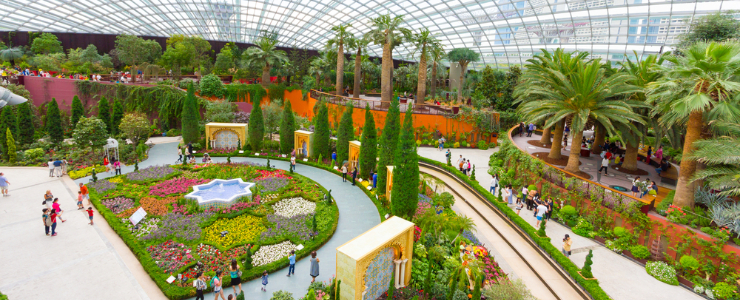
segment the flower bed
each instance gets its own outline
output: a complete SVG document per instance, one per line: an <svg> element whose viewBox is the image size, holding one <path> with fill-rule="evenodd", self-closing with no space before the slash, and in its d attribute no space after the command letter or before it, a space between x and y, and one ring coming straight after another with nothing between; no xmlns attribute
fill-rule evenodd
<svg viewBox="0 0 740 300"><path fill-rule="evenodd" d="M195 240L200 238L202 230L199 224L210 218L214 213L203 213L191 215L184 215L177 213L171 213L164 216L159 227L143 238L146 240L151 240L158 239L173 235L184 240Z"/></svg>
<svg viewBox="0 0 740 300"><path fill-rule="evenodd" d="M167 214L171 203L175 203L178 199L177 197L171 197L163 199L159 199L147 197L140 199L140 204L142 208L146 211L148 215L152 215L161 216Z"/></svg>
<svg viewBox="0 0 740 300"><path fill-rule="evenodd" d="M679 285L675 269L671 266L664 262L660 261L649 261L646 265L646 272L660 281L672 285Z"/></svg>
<svg viewBox="0 0 740 300"><path fill-rule="evenodd" d="M152 259L154 259L156 264L163 270L168 273L174 272L178 270L193 261L193 257L190 252L191 252L190 248L181 243L173 242L171 239L161 244L149 246L147 250L150 254Z"/></svg>
<svg viewBox="0 0 740 300"><path fill-rule="evenodd" d="M102 204L114 213L117 214L134 207L134 200L132 199L121 197L117 197L115 198L102 200Z"/></svg>
<svg viewBox="0 0 740 300"><path fill-rule="evenodd" d="M166 165L164 166L152 166L139 170L139 171L126 174L127 180L140 181L146 181L160 179L176 171L171 167Z"/></svg>
<svg viewBox="0 0 740 300"><path fill-rule="evenodd" d="M96 173L99 173L107 171L106 170L105 166L99 165L95 165L94 167L92 166L89 167L81 166L74 170L70 170L68 173L71 179L77 179L89 176L92 174L93 167L95 169Z"/></svg>
<svg viewBox="0 0 740 300"><path fill-rule="evenodd" d="M292 177L286 175L284 170L274 170L270 171L262 170L258 170L257 173L259 174L257 178L254 179L256 180L260 180L268 178L275 178L292 179Z"/></svg>
<svg viewBox="0 0 740 300"><path fill-rule="evenodd" d="M255 241L255 240L265 229L262 218L257 217L245 214L231 219L219 219L210 226L204 229L203 238L206 241L218 244L227 247L237 244ZM223 231L227 234L222 235Z"/></svg>
<svg viewBox="0 0 740 300"><path fill-rule="evenodd" d="M274 210L276 215L278 215L289 218L298 215L303 215L310 214L314 212L316 208L316 203L306 200L300 197L296 198L284 199L273 205Z"/></svg>
<svg viewBox="0 0 740 300"><path fill-rule="evenodd" d="M177 178L173 179L167 180L155 185L150 187L150 194L157 196L163 197L168 196L173 194L177 194L186 193L192 186L206 183L210 181L206 179L196 179Z"/></svg>
<svg viewBox="0 0 740 300"><path fill-rule="evenodd" d="M94 188L95 189L99 192L104 192L112 190L115 190L117 186L118 185L110 180L98 180L98 181L88 184L88 187Z"/></svg>
<svg viewBox="0 0 740 300"><path fill-rule="evenodd" d="M314 215L307 215L303 214L290 217L286 217L279 215L268 215L267 217L268 221L275 223L275 226L267 228L267 231L261 233L261 238L268 238L277 237L285 235L293 236L305 240L309 239L313 233L309 227L308 223Z"/></svg>
<svg viewBox="0 0 740 300"><path fill-rule="evenodd" d="M254 181L261 186L265 192L275 192L279 190L288 185L290 180L286 178L274 177L267 177L269 178L259 179Z"/></svg>
<svg viewBox="0 0 740 300"><path fill-rule="evenodd" d="M223 252L214 246L205 244L199 244L196 249L196 254L201 258L197 261L200 263L188 269L183 275L189 278L195 278L197 272L214 272L217 270L221 270L224 274L228 274L228 268L233 258L240 257L246 254L248 245L230 249L230 250Z"/></svg>
<svg viewBox="0 0 740 300"><path fill-rule="evenodd" d="M132 234L138 238L140 238L143 236L149 235L150 233L158 228L158 224L161 220L158 218L146 218L138 223L138 229L132 231ZM129 230L132 230L134 227L130 222L128 218L123 218L120 222L124 223Z"/></svg>
<svg viewBox="0 0 740 300"><path fill-rule="evenodd" d="M280 243L272 245L261 246L258 251L253 254L252 259L253 259L252 263L254 267L265 265L276 261L289 255L291 251L296 250L296 245L289 241L285 241Z"/></svg>

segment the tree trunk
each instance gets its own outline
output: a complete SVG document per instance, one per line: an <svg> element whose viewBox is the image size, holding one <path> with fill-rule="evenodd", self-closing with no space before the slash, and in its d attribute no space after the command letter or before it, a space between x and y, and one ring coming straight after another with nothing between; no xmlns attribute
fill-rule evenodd
<svg viewBox="0 0 740 300"><path fill-rule="evenodd" d="M580 171L579 166L580 149L581 149L580 145L580 141L583 135L583 131L579 131L579 132L575 134L574 139L579 142L572 144L568 161L565 171L567 171L575 174Z"/></svg>
<svg viewBox="0 0 740 300"><path fill-rule="evenodd" d="M426 55L424 55L426 50L426 46L422 47L421 55L418 67L419 67L416 101L417 104L423 104L425 100L426 92L427 67L427 62Z"/></svg>
<svg viewBox="0 0 740 300"><path fill-rule="evenodd" d="M343 95L343 84L344 60L343 43L341 42L339 43L338 52L336 73L335 93L339 96Z"/></svg>
<svg viewBox="0 0 740 300"><path fill-rule="evenodd" d="M548 126L548 128L544 128L542 137L541 138L540 142L543 144L550 144L551 142L551 130ZM558 141L553 141L556 142Z"/></svg>
<svg viewBox="0 0 740 300"><path fill-rule="evenodd" d="M266 63L262 71L262 78L261 78L263 87L267 87L269 85L270 81L270 65Z"/></svg>
<svg viewBox="0 0 740 300"><path fill-rule="evenodd" d="M555 141L552 145L548 158L558 160L562 158L561 149L562 151L562 143L561 141L563 137L564 123L566 121L562 120L555 124L555 129L553 135L553 140Z"/></svg>
<svg viewBox="0 0 740 300"><path fill-rule="evenodd" d="M673 204L680 207L693 207L694 203L694 186L691 179L696 170L697 164L696 160L690 160L689 158L694 151L693 143L700 138L701 132L703 125L703 111L694 111L689 116L689 120L686 129L686 134L683 149L682 159L680 165L680 169Z"/></svg>
<svg viewBox="0 0 740 300"><path fill-rule="evenodd" d="M436 87L437 81L436 83L437 73L437 61L434 61L433 64L431 79L431 86L430 93L432 97L435 97L436 93Z"/></svg>
<svg viewBox="0 0 740 300"><path fill-rule="evenodd" d="M628 170L634 171L638 169L637 166L638 151L639 149L638 145L634 145L630 143L625 143L625 147L626 149L624 159L621 168Z"/></svg>
<svg viewBox="0 0 740 300"><path fill-rule="evenodd" d="M461 71L459 81L459 85L457 99L458 102L462 103L462 92L464 84L465 68L466 70L467 65L462 63L460 63Z"/></svg>
<svg viewBox="0 0 740 300"><path fill-rule="evenodd" d="M387 41L386 42L383 47L382 61L381 70L381 101L390 102L393 94L392 87L392 81L391 72L393 67L391 43Z"/></svg>
<svg viewBox="0 0 740 300"><path fill-rule="evenodd" d="M358 48L355 61L354 74L353 99L354 98L359 98L360 93L361 79L361 47L358 47Z"/></svg>
<svg viewBox="0 0 740 300"><path fill-rule="evenodd" d="M318 72L316 75L316 79L315 81L316 87L314 87L318 90L319 89L321 85L320 79L320 75Z"/></svg>
<svg viewBox="0 0 740 300"><path fill-rule="evenodd" d="M602 151L601 147L604 143L606 133L606 129L601 125L597 123L594 127L594 142L592 146L591 152L594 154L600 154ZM573 143L580 143L580 137L578 141L577 142L574 138Z"/></svg>

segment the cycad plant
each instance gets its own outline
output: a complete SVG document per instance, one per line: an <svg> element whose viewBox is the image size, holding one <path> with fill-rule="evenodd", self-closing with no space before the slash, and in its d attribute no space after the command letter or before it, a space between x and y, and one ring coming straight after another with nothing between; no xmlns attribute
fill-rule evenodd
<svg viewBox="0 0 740 300"><path fill-rule="evenodd" d="M639 88L629 83L632 79L630 75L621 72L606 77L599 58L588 62L578 61L575 64L576 69L569 74L563 74L560 70L552 68L543 68L539 80L542 84L528 87L528 97L537 100L529 101L520 106L520 110L530 120L536 122L544 121L546 127L554 126L564 120L569 120L574 141L581 141L583 133L589 123L599 123L610 133L616 133L614 123L622 123L629 127L634 128L633 122L639 123L644 121L633 110L632 106L626 101L606 100L639 92ZM579 148L577 144L570 152L568 163L565 170L572 173L579 173Z"/></svg>
<svg viewBox="0 0 740 300"><path fill-rule="evenodd" d="M262 85L267 87L270 83L270 70L272 66L288 62L288 59L285 52L276 48L279 40L269 37L261 37L256 42L256 47L250 47L243 53L244 59L244 63L247 65L262 67Z"/></svg>
<svg viewBox="0 0 740 300"><path fill-rule="evenodd" d="M740 124L718 121L711 125L722 135L712 139L695 141L693 145L697 149L687 159L698 161L708 166L704 170L697 171L692 180L705 180L706 184L712 189L719 191L719 195L734 197L740 196L740 152L737 151L740 149Z"/></svg>
<svg viewBox="0 0 740 300"><path fill-rule="evenodd" d="M403 15L398 15L393 17L389 14L385 14L371 19L371 31L365 34L368 39L372 40L375 44L383 47L381 74L381 101L390 102L392 97L392 79L391 74L393 67L392 53L393 49L411 37L411 30L401 27L403 21Z"/></svg>
<svg viewBox="0 0 740 300"><path fill-rule="evenodd" d="M649 103L654 104L653 115L661 114L658 120L663 127L686 126L686 132L676 191L674 198L674 204L680 207L694 206L694 189L692 179L696 171L697 161L692 159L696 141L712 134L704 130L709 122L716 120L737 123L740 118L739 96L740 85L739 81L740 67L740 43L732 41L723 43L699 43L681 51L683 56L669 56L665 59L672 63L672 66L658 66L664 74L662 78L648 86L647 98Z"/></svg>

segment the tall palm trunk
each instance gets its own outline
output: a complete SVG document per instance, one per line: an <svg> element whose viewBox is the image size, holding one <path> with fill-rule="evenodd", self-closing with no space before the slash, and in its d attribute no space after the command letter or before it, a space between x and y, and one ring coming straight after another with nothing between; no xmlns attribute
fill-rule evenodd
<svg viewBox="0 0 740 300"><path fill-rule="evenodd" d="M423 104L425 100L426 92L427 67L427 59L425 54L426 50L426 46L423 46L421 53L422 53L420 58L419 65L417 91L416 104Z"/></svg>
<svg viewBox="0 0 740 300"><path fill-rule="evenodd" d="M703 124L703 111L694 111L689 116L684 144L682 158L680 165L680 169L674 199L674 205L681 207L689 207L694 205L694 186L691 179L696 170L697 164L696 160L690 160L689 158L696 148L692 144L701 137L701 132Z"/></svg>
<svg viewBox="0 0 740 300"><path fill-rule="evenodd" d="M598 124L597 123L594 127L594 142L592 146L592 153L596 154L600 154L602 151L601 147L604 143L605 140L606 130L602 125ZM578 141L577 142L574 138L574 143L580 143L580 137Z"/></svg>
<svg viewBox="0 0 740 300"><path fill-rule="evenodd" d="M437 81L436 83L437 73L437 69L438 65L436 59L433 63L432 73L431 77L431 86L430 93L433 98L436 94L436 87Z"/></svg>
<svg viewBox="0 0 740 300"><path fill-rule="evenodd" d="M638 169L637 164L638 152L639 148L637 144L625 143L625 147L626 149L624 159L621 168L634 171Z"/></svg>
<svg viewBox="0 0 740 300"><path fill-rule="evenodd" d="M269 85L270 81L270 65L267 63L266 63L262 70L262 84L265 88L266 87Z"/></svg>
<svg viewBox="0 0 740 300"><path fill-rule="evenodd" d="M343 86L344 60L343 44L341 41L339 44L338 50L336 76L336 83L335 87L336 91L336 95L342 95Z"/></svg>
<svg viewBox="0 0 740 300"><path fill-rule="evenodd" d="M583 135L583 131L581 130L576 133L573 139L579 142L572 144L568 161L565 171L567 171L575 174L580 171L579 166L580 149L581 149L580 145L580 141Z"/></svg>
<svg viewBox="0 0 740 300"><path fill-rule="evenodd" d="M457 101L461 103L462 103L462 92L464 85L464 78L466 70L467 64L464 64L460 63L461 71L459 81L459 85Z"/></svg>
<svg viewBox="0 0 740 300"><path fill-rule="evenodd" d="M543 130L543 134L540 141L543 144L550 144L551 142L551 131L550 127L548 127ZM556 140L555 142L557 142Z"/></svg>
<svg viewBox="0 0 740 300"><path fill-rule="evenodd" d="M358 47L358 48L355 61L354 72L353 98L359 98L360 93L361 79L361 47Z"/></svg>
<svg viewBox="0 0 740 300"><path fill-rule="evenodd" d="M552 143L550 152L547 158L558 160L562 158L561 149L562 151L562 142L559 142L563 139L564 122L566 121L562 120L556 124L553 136L553 140L556 141Z"/></svg>
<svg viewBox="0 0 740 300"><path fill-rule="evenodd" d="M383 47L382 61L381 68L381 101L390 102L392 97L392 71L393 67L392 54L391 43L387 40Z"/></svg>

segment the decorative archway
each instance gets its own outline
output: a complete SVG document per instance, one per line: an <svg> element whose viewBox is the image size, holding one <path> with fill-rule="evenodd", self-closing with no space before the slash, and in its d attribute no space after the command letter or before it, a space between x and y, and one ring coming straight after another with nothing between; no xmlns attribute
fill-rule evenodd
<svg viewBox="0 0 740 300"><path fill-rule="evenodd" d="M231 129L227 128L223 128L218 130L213 133L213 137L211 138L212 144L212 149L235 149L242 145L241 144L238 133Z"/></svg>

